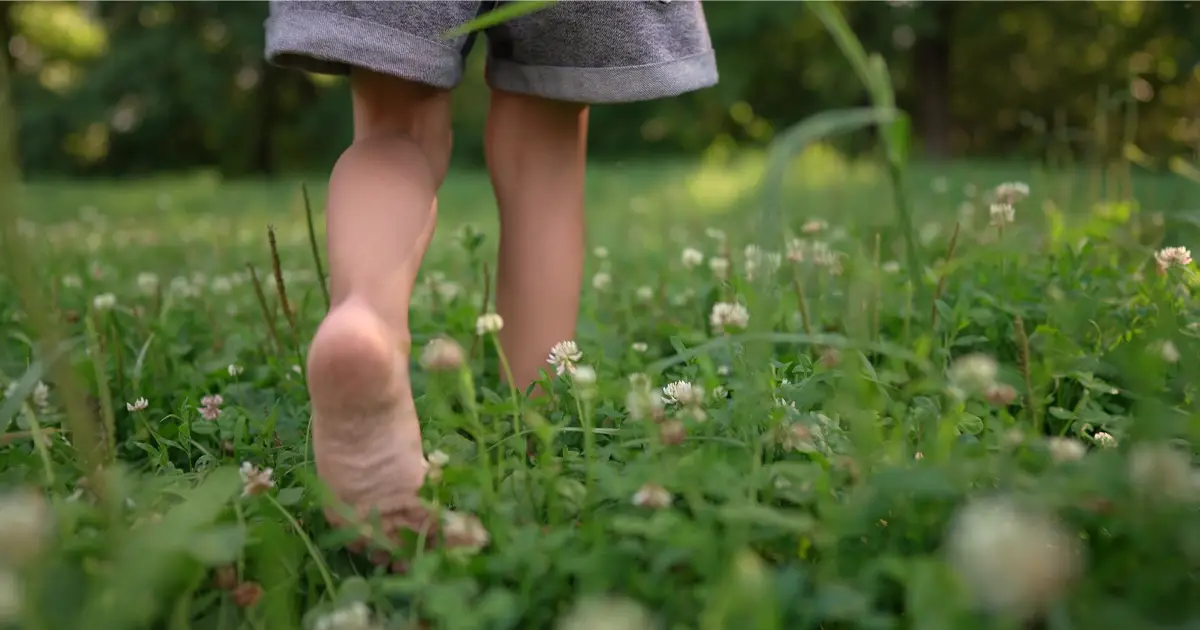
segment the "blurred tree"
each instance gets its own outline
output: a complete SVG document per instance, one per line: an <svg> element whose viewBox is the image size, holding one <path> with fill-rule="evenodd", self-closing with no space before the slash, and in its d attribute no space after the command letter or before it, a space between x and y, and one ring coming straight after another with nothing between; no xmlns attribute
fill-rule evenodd
<svg viewBox="0 0 1200 630"><path fill-rule="evenodd" d="M209 167L228 175L267 174L298 169L327 169L349 140L351 125L345 81L271 67L262 60L263 26L267 8L264 2L49 2L0 0L0 37L12 52L15 97L20 106L22 158L28 173L110 176ZM1200 13L1192 3L1094 2L838 2L867 48L884 55L892 71L899 104L914 115L919 150L927 157L975 156L1040 157L1063 138L1058 126L1072 127L1072 148L1120 151L1125 140L1152 154L1176 154L1200 145L1200 125L1194 114L1200 102ZM817 19L799 2L705 2L722 78L720 86L674 99L594 108L592 150L598 158L666 153L698 153L709 148L769 142L774 132L819 110L865 104L865 91ZM486 101L481 47L477 47L455 103L456 161L479 163Z"/></svg>
<svg viewBox="0 0 1200 630"><path fill-rule="evenodd" d="M6 45L13 40L15 33L11 13L11 8L12 2L8 0L0 0L0 41ZM15 60L12 55L5 51L4 58L9 71L10 77L15 69Z"/></svg>

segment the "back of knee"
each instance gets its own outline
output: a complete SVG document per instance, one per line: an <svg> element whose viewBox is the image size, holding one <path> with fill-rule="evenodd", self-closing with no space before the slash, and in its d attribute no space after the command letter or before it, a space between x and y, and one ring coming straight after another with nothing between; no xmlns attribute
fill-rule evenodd
<svg viewBox="0 0 1200 630"><path fill-rule="evenodd" d="M416 161L425 162L437 186L443 180L448 167L452 143L450 101L449 92L396 78L376 74L359 72L352 76L352 86L354 117L354 143L343 156L343 160L385 161L399 167L413 167Z"/></svg>

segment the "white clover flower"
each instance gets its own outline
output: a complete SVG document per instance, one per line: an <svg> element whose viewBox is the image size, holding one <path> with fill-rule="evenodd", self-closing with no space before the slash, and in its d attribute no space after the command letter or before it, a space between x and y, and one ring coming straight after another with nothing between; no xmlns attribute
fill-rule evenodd
<svg viewBox="0 0 1200 630"><path fill-rule="evenodd" d="M1181 450L1164 443L1140 443L1133 446L1129 459L1129 476L1132 487L1143 497L1179 502L1194 500L1200 490L1194 483L1194 474L1188 454Z"/></svg>
<svg viewBox="0 0 1200 630"><path fill-rule="evenodd" d="M749 313L745 306L737 303L718 302L714 304L710 317L710 323L715 330L719 331L723 331L727 328L745 329L748 325Z"/></svg>
<svg viewBox="0 0 1200 630"><path fill-rule="evenodd" d="M500 315L493 313L486 313L477 317L476 326L477 334L481 335L498 333L503 328L504 322Z"/></svg>
<svg viewBox="0 0 1200 630"><path fill-rule="evenodd" d="M597 272L592 279L592 287L598 291L605 291L611 286L612 280L611 275L606 272Z"/></svg>
<svg viewBox="0 0 1200 630"><path fill-rule="evenodd" d="M136 412L144 410L148 407L148 400L142 396L131 402L127 402L126 405L127 411L132 412Z"/></svg>
<svg viewBox="0 0 1200 630"><path fill-rule="evenodd" d="M639 489L633 496L632 501L635 506L656 509L662 509L670 506L673 499L671 493L660 485L652 482L649 482L642 485Z"/></svg>
<svg viewBox="0 0 1200 630"><path fill-rule="evenodd" d="M225 295L231 292L233 288L233 284L229 277L219 276L212 279L209 286L210 292L215 295Z"/></svg>
<svg viewBox="0 0 1200 630"><path fill-rule="evenodd" d="M951 365L949 372L949 380L953 386L972 394L984 393L994 384L998 375L998 365L994 358L980 353L972 353L959 358Z"/></svg>
<svg viewBox="0 0 1200 630"><path fill-rule="evenodd" d="M636 292L636 296L639 301L647 302L653 299L654 295L654 289L646 284L637 288Z"/></svg>
<svg viewBox="0 0 1200 630"><path fill-rule="evenodd" d="M1159 250L1155 255L1157 268L1160 273L1165 273L1167 269L1173 266L1186 267L1192 263L1192 256L1190 250L1185 247L1169 247Z"/></svg>
<svg viewBox="0 0 1200 630"><path fill-rule="evenodd" d="M703 263L704 259L703 253L694 248L688 247L683 250L681 257L683 266L689 269L693 268Z"/></svg>
<svg viewBox="0 0 1200 630"><path fill-rule="evenodd" d="M594 386L597 381L597 375L595 371L591 366L585 365L578 365L573 371L573 379L575 383L583 387L589 387Z"/></svg>
<svg viewBox="0 0 1200 630"><path fill-rule="evenodd" d="M336 610L328 614L320 617L314 622L313 630L379 630L379 627L371 622L371 611L363 602L355 602L347 606Z"/></svg>
<svg viewBox="0 0 1200 630"><path fill-rule="evenodd" d="M1107 432L1097 432L1092 437L1093 442L1098 446L1105 448L1116 448L1118 445L1116 438Z"/></svg>
<svg viewBox="0 0 1200 630"><path fill-rule="evenodd" d="M704 394L704 390L698 386L686 381L681 380L668 384L662 388L662 398L665 403L670 404L679 404L685 406L697 406L703 404Z"/></svg>
<svg viewBox="0 0 1200 630"><path fill-rule="evenodd" d="M98 311L107 311L113 308L116 304L117 300L115 295L111 293L105 293L94 296L93 300L93 307Z"/></svg>
<svg viewBox="0 0 1200 630"><path fill-rule="evenodd" d="M438 482L442 477L444 467L449 463L450 459L448 455L440 450L435 450L427 456L426 461L427 466L426 479L430 482Z"/></svg>
<svg viewBox="0 0 1200 630"><path fill-rule="evenodd" d="M631 349L635 352L640 353L638 354L647 352L649 347L647 343L641 342L633 342L631 345Z"/></svg>
<svg viewBox="0 0 1200 630"><path fill-rule="evenodd" d="M813 241L811 244L811 258L814 265L825 268L833 275L839 275L842 271L842 255L833 249L827 242L821 241Z"/></svg>
<svg viewBox="0 0 1200 630"><path fill-rule="evenodd" d="M605 247L601 246L598 246L593 249L593 254L596 258L600 259L604 259L608 258L609 254L609 250Z"/></svg>
<svg viewBox="0 0 1200 630"><path fill-rule="evenodd" d="M244 368L239 365L230 363L227 367L227 371L230 377L235 377L240 376L244 372Z"/></svg>
<svg viewBox="0 0 1200 630"><path fill-rule="evenodd" d="M1006 203L994 203L989 206L990 225L994 227L1001 227L1015 222L1015 209L1013 205Z"/></svg>
<svg viewBox="0 0 1200 630"><path fill-rule="evenodd" d="M31 398L35 407L41 410L43 410L49 407L49 388L47 384L39 380L35 385L31 393Z"/></svg>
<svg viewBox="0 0 1200 630"><path fill-rule="evenodd" d="M1051 456L1054 461L1061 463L1080 460L1085 456L1087 451L1086 446L1079 440L1072 438L1055 436L1048 438L1047 445Z"/></svg>
<svg viewBox="0 0 1200 630"><path fill-rule="evenodd" d="M427 461L431 466L444 467L450 463L450 456L441 450L435 450L427 456Z"/></svg>
<svg viewBox="0 0 1200 630"><path fill-rule="evenodd" d="M804 223L801 228L801 232L805 234L815 234L823 231L829 226L825 221L818 219L812 219Z"/></svg>
<svg viewBox="0 0 1200 630"><path fill-rule="evenodd" d="M490 542L490 534L479 519L473 515L447 510L442 513L442 531L448 545L454 548L463 550L469 553L476 553L486 547Z"/></svg>
<svg viewBox="0 0 1200 630"><path fill-rule="evenodd" d="M1158 350L1164 361L1168 363L1177 363L1181 358L1180 352L1174 343L1169 339L1158 344Z"/></svg>
<svg viewBox="0 0 1200 630"><path fill-rule="evenodd" d="M447 371L458 370L465 363L466 354L463 348L453 339L446 337L436 337L427 343L421 354L420 363L423 368L429 371Z"/></svg>
<svg viewBox="0 0 1200 630"><path fill-rule="evenodd" d="M0 499L0 564L12 567L24 567L33 561L42 551L53 523L49 505L40 493L32 490L23 489L5 493Z"/></svg>
<svg viewBox="0 0 1200 630"><path fill-rule="evenodd" d="M462 293L462 287L458 283L450 281L435 283L432 287L438 298L444 302L451 302Z"/></svg>
<svg viewBox="0 0 1200 630"><path fill-rule="evenodd" d="M138 274L136 279L136 283L140 291L148 295L153 294L158 290L159 284L159 278L155 273L143 272Z"/></svg>
<svg viewBox="0 0 1200 630"><path fill-rule="evenodd" d="M582 353L575 342L571 340L567 340L556 343L551 350L547 362L555 367L556 374L560 375L574 370L574 365L582 359Z"/></svg>
<svg viewBox="0 0 1200 630"><path fill-rule="evenodd" d="M708 264L711 272L719 279L725 279L728 275L729 268L730 264L728 259L720 256L715 256L710 258Z"/></svg>
<svg viewBox="0 0 1200 630"><path fill-rule="evenodd" d="M577 602L554 626L555 630L655 630L657 625L652 614L643 606L634 600L623 597L609 596L586 596Z"/></svg>
<svg viewBox="0 0 1200 630"><path fill-rule="evenodd" d="M194 298L201 295L200 285L194 283L184 277L176 277L171 282L169 286L169 291L174 295L185 298Z"/></svg>
<svg viewBox="0 0 1200 630"><path fill-rule="evenodd" d="M817 427L811 427L801 423L794 423L787 427L782 434L781 443L786 450L792 450L805 453L816 453L821 451L819 443L823 441L822 431ZM794 409L794 403L790 407Z"/></svg>
<svg viewBox="0 0 1200 630"><path fill-rule="evenodd" d="M991 498L972 501L962 507L951 523L947 538L946 549L950 565L962 578L977 606L991 612L1027 618L1042 612L1063 596L1083 565L1083 550L1078 540L1047 515L1025 510L1008 499Z"/></svg>
<svg viewBox="0 0 1200 630"><path fill-rule="evenodd" d="M254 496L263 494L275 486L272 476L273 472L272 468L260 468L249 462L243 462L239 471L243 484L243 497Z"/></svg>
<svg viewBox="0 0 1200 630"><path fill-rule="evenodd" d="M1022 201L1029 196L1030 192L1029 186L1022 182L1008 182L998 185L994 190L992 196L996 203L1014 205Z"/></svg>
<svg viewBox="0 0 1200 630"><path fill-rule="evenodd" d="M803 263L806 258L808 247L808 242L802 239L794 238L789 240L786 246L786 256L789 261L795 263Z"/></svg>

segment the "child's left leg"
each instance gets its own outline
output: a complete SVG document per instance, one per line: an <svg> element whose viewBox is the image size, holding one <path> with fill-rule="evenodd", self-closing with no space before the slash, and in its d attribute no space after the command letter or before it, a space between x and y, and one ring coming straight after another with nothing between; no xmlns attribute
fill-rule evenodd
<svg viewBox="0 0 1200 630"><path fill-rule="evenodd" d="M407 312L417 273L436 224L436 192L447 170L451 139L448 92L398 78L356 69L351 78L356 139L335 164L329 187L327 237L332 305L309 348L307 377L313 412L313 444L318 474L338 499L357 509L362 517L376 510L387 528L431 526L417 498L427 471L408 372L411 347Z"/></svg>
<svg viewBox="0 0 1200 630"><path fill-rule="evenodd" d="M386 529L424 528L432 524L418 497L427 467L409 379L411 344L408 321L409 299L436 221L436 192L447 172L451 141L449 91L460 81L467 38L443 41L443 33L477 15L481 2L274 2L267 25L267 55L272 61L313 71L349 75L354 114L354 141L336 163L330 180L327 219L327 238L332 304L309 349L307 377L313 412L313 444L318 474L337 499L365 516L377 511Z"/></svg>

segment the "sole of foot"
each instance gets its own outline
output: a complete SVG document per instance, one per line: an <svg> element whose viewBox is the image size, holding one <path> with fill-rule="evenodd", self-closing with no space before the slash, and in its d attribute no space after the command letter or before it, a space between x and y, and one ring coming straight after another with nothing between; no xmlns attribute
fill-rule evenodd
<svg viewBox="0 0 1200 630"><path fill-rule="evenodd" d="M313 412L313 442L318 475L337 500L347 506L362 526L371 528L351 548L360 550L369 546L366 540L393 539L403 530L422 532L432 541L437 522L418 497L429 467L423 455L420 431L409 382L408 360L399 336L365 304L350 301L334 308L323 321L309 349L307 377ZM335 510L328 509L325 516L335 527L351 524Z"/></svg>

